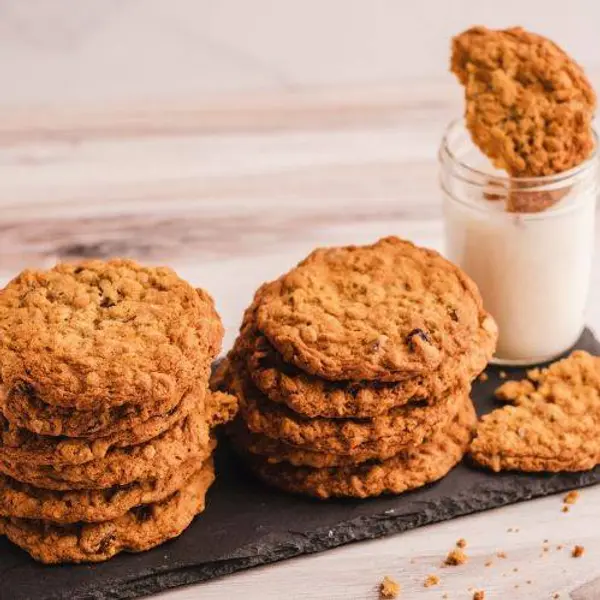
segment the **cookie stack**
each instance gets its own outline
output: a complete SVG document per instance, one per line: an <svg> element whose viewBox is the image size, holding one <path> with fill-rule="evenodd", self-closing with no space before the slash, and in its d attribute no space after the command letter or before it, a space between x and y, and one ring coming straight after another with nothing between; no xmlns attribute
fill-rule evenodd
<svg viewBox="0 0 600 600"><path fill-rule="evenodd" d="M125 259L60 265L47 272L25 271L0 291L0 531L40 561L47 563L103 561L122 551L142 552L180 534L204 508L205 495L215 476L211 456L215 443L210 431L213 426L232 417L237 405L232 397L207 392L210 365L219 350L224 331L210 296L202 290L195 290L168 268L145 268Z"/></svg>
<svg viewBox="0 0 600 600"><path fill-rule="evenodd" d="M435 252L391 236L369 246L318 249L289 273L261 287L245 314L240 334L231 353L217 374L218 388L236 393L240 401L240 415L230 428L232 440L251 468L262 479L284 490L326 498L332 496L364 497L407 491L441 478L463 458L477 420L469 394L472 380L484 369L495 348L497 329L493 319L484 311L477 287L462 271Z"/></svg>

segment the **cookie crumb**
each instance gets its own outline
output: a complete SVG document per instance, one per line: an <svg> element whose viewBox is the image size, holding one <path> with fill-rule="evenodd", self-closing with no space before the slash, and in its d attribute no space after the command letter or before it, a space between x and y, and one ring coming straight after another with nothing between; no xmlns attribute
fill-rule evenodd
<svg viewBox="0 0 600 600"><path fill-rule="evenodd" d="M488 381L489 377L487 373L486 372L482 372L479 376L478 378L480 382L484 382Z"/></svg>
<svg viewBox="0 0 600 600"><path fill-rule="evenodd" d="M560 544L558 545L557 545L556 549L558 550L562 550L564 547L564 545Z"/></svg>
<svg viewBox="0 0 600 600"><path fill-rule="evenodd" d="M566 513L570 511L570 507L567 505L563 505L562 509L561 509L563 513Z"/></svg>
<svg viewBox="0 0 600 600"><path fill-rule="evenodd" d="M444 565L449 566L456 566L464 564L468 561L467 555L459 548L455 548L449 552L444 562Z"/></svg>
<svg viewBox="0 0 600 600"><path fill-rule="evenodd" d="M518 567L514 567L513 570L513 572L517 572L519 571Z"/></svg>
<svg viewBox="0 0 600 600"><path fill-rule="evenodd" d="M560 598L560 594L557 592L553 594L553 599L555 600Z"/></svg>
<svg viewBox="0 0 600 600"><path fill-rule="evenodd" d="M580 545L575 545L573 549L571 554L573 558L578 558L584 555L585 551L584 547Z"/></svg>
<svg viewBox="0 0 600 600"><path fill-rule="evenodd" d="M393 599L397 598L400 592L400 585L393 579L387 576L385 576L379 587L379 595L382 600L386 600Z"/></svg>
<svg viewBox="0 0 600 600"><path fill-rule="evenodd" d="M505 552L503 551L498 551L496 555L498 558L505 559L507 556Z"/></svg>
<svg viewBox="0 0 600 600"><path fill-rule="evenodd" d="M564 504L568 505L572 505L576 503L579 498L580 494L577 490L573 490L566 494L564 498L563 499Z"/></svg>
<svg viewBox="0 0 600 600"><path fill-rule="evenodd" d="M499 372L499 375L500 379L506 379L507 377L507 373L503 370Z"/></svg>
<svg viewBox="0 0 600 600"><path fill-rule="evenodd" d="M428 588L434 586L438 585L440 582L440 577L436 575L432 574L429 574L424 583L424 587Z"/></svg>
<svg viewBox="0 0 600 600"><path fill-rule="evenodd" d="M459 538L461 539L457 540L456 545L458 548L464 548L467 546L467 542L464 538Z"/></svg>
<svg viewBox="0 0 600 600"><path fill-rule="evenodd" d="M485 568L486 567L489 567L493 565L493 561L490 559L488 560L484 563Z"/></svg>
<svg viewBox="0 0 600 600"><path fill-rule="evenodd" d="M473 595L473 600L485 600L485 591L483 590L477 590L479 591L475 591Z"/></svg>

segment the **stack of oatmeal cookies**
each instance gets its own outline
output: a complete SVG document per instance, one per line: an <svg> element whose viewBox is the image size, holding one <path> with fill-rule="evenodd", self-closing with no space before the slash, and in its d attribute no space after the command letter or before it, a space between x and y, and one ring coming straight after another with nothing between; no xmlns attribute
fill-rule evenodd
<svg viewBox="0 0 600 600"><path fill-rule="evenodd" d="M495 348L497 330L493 319L484 311L477 287L462 271L436 253L391 236L369 246L318 249L286 275L261 287L246 312L236 344L216 375L216 387L236 393L240 401L240 415L229 429L235 445L252 469L263 480L285 490L326 498L332 496L366 497L407 491L441 478L463 458L477 420L469 394L472 380L484 369Z"/></svg>
<svg viewBox="0 0 600 600"><path fill-rule="evenodd" d="M234 416L236 400L224 394L208 393L209 368L221 345L224 330L209 295L190 286L168 268L144 268L129 260L60 265L49 271L25 271L0 291L0 531L38 560L46 563L103 561L122 551L144 551L180 534L204 508L205 495L215 476L211 457L215 443L210 428Z"/></svg>

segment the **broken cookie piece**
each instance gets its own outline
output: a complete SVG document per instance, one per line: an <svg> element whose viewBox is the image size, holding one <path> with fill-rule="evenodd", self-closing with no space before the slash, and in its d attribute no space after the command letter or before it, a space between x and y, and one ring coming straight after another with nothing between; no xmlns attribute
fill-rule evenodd
<svg viewBox="0 0 600 600"><path fill-rule="evenodd" d="M529 372L526 380L505 382L496 392L497 398L510 404L491 412L480 420L470 451L472 458L478 463L495 471L508 470L535 471L578 471L591 469L600 463L600 365L600 359L582 351L575 351L567 358L556 362L544 369L535 369Z"/></svg>

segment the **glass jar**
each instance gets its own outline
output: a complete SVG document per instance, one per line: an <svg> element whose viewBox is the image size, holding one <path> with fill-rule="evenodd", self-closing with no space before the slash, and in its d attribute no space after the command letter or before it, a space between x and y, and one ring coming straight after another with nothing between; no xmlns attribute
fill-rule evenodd
<svg viewBox="0 0 600 600"><path fill-rule="evenodd" d="M554 359L572 347L581 335L591 275L594 246L596 199L598 192L598 151L575 169L547 177L511 178L502 171L494 169L489 160L472 142L463 120L456 120L446 130L439 153L444 209L446 256L470 275L481 291L486 309L493 315L499 325L499 340L494 363L519 365L536 364ZM507 212L507 205L516 210L536 210L540 212Z"/></svg>

